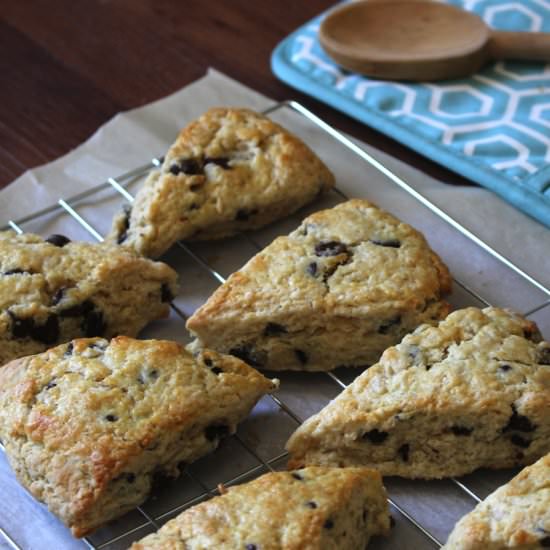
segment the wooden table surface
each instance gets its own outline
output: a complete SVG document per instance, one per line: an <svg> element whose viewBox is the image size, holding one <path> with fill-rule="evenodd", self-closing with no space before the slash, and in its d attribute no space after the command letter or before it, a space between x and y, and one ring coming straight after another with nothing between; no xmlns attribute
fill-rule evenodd
<svg viewBox="0 0 550 550"><path fill-rule="evenodd" d="M0 76L0 187L4 186L27 169L52 160L78 145L117 112L140 106L174 92L205 74L208 67L212 67L277 100L296 99L334 126L355 136L448 183L469 183L456 174L452 173L377 132L279 82L270 70L270 55L277 43L303 23L334 4L334 0L254 0L27 0L15 1L1 0L0 5Z"/></svg>

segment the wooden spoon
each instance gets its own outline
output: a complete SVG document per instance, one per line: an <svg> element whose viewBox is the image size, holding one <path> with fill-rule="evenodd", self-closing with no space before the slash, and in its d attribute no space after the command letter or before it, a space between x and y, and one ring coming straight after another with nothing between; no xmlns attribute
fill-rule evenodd
<svg viewBox="0 0 550 550"><path fill-rule="evenodd" d="M476 15L450 5L423 0L368 0L346 4L332 11L322 22L319 33L320 42L328 55L344 68L370 76L385 79L418 81L447 79L467 76L477 71L487 62L498 59L522 59L550 61L550 33L518 32L504 32L492 30Z"/></svg>

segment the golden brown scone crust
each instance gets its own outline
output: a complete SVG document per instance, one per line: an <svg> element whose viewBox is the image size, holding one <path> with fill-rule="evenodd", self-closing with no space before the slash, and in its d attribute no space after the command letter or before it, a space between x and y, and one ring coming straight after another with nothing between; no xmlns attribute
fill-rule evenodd
<svg viewBox="0 0 550 550"><path fill-rule="evenodd" d="M550 547L550 455L546 455L531 466L527 467L509 482L495 491L458 522L443 549L448 550L495 550L510 549L533 550Z"/></svg>
<svg viewBox="0 0 550 550"><path fill-rule="evenodd" d="M161 168L152 172L137 195L130 212L122 213L115 218L110 239L150 257L158 257L175 242L183 239L200 240L221 238L248 229L259 228L277 219L288 215L312 200L320 193L334 186L334 177L320 159L299 139L266 117L245 108L213 108L184 128L166 155Z"/></svg>
<svg viewBox="0 0 550 550"><path fill-rule="evenodd" d="M18 359L0 369L0 436L10 463L22 485L40 500L70 528L75 536L82 536L109 520L126 512L146 499L155 472L178 476L178 465L183 462L189 463L215 448L221 438L232 433L262 395L276 388L277 381L270 381L238 359L208 351L194 357L175 342L136 340L121 336L110 341L103 339L79 339L52 349L42 354Z"/></svg>
<svg viewBox="0 0 550 550"><path fill-rule="evenodd" d="M327 210L320 211L306 218L298 228L287 236L278 238L228 279L188 321L187 328L199 339L196 344L235 354L257 367L275 370L329 370L339 366L366 366L378 360L382 351L422 323L443 318L450 308L440 297L450 291L451 279L447 268L430 248L420 233L365 200L354 199Z"/></svg>
<svg viewBox="0 0 550 550"><path fill-rule="evenodd" d="M291 457L290 465L363 465L379 469L383 475L396 475L411 478L437 478L463 475L480 467L501 468L529 464L550 451L550 343L541 341L536 324L510 312L496 308L467 308L452 313L436 327L425 325L403 339L400 344L385 351L379 363L371 367L322 410L299 427L287 444Z"/></svg>
<svg viewBox="0 0 550 550"><path fill-rule="evenodd" d="M53 244L34 234L18 235L10 231L0 232L0 366L15 358L41 352L54 345L82 336L100 336L111 337L121 333L133 337L150 321L167 316L169 312L169 302L176 293L177 274L168 265L143 258L132 251L113 245L66 241L59 236L52 237Z"/></svg>
<svg viewBox="0 0 550 550"><path fill-rule="evenodd" d="M157 533L148 536L132 546L132 550L250 550L351 550L364 549L372 535L388 534L390 524L385 490L378 472L364 468L351 468L337 469L313 467L291 472L275 472L266 474L248 483L230 488L222 495L188 509L162 527Z"/></svg>

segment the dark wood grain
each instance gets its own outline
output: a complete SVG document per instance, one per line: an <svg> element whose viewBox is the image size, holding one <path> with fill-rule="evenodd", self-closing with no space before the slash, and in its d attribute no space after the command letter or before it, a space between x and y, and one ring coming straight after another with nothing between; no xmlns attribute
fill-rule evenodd
<svg viewBox="0 0 550 550"><path fill-rule="evenodd" d="M0 28L0 71L2 82L0 89L0 187L4 186L27 169L54 159L78 145L117 112L139 106L169 94L202 76L209 67L214 67L249 86L278 100L296 98L331 124L413 165L431 175L450 183L469 183L458 175L450 172L377 132L298 92L277 80L270 70L270 55L277 43L296 28L334 3L329 0L288 1L269 2L257 0L26 0L22 2L2 2Z"/></svg>

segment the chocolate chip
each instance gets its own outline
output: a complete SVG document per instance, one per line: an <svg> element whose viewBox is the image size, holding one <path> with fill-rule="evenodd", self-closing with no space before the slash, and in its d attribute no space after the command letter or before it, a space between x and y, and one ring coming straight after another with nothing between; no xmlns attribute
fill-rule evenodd
<svg viewBox="0 0 550 550"><path fill-rule="evenodd" d="M334 527L334 523L332 519L328 518L324 523L323 527L327 529L331 529Z"/></svg>
<svg viewBox="0 0 550 550"><path fill-rule="evenodd" d="M221 368L214 366L214 364L211 358L207 357L203 357L203 361L205 366L214 374L217 375L223 372Z"/></svg>
<svg viewBox="0 0 550 550"><path fill-rule="evenodd" d="M299 474L295 472L294 472L291 474L294 479L301 481L303 480L303 477Z"/></svg>
<svg viewBox="0 0 550 550"><path fill-rule="evenodd" d="M249 210L245 209L239 209L236 214L235 219L237 221L246 221L252 216L258 213L258 210L256 209Z"/></svg>
<svg viewBox="0 0 550 550"><path fill-rule="evenodd" d="M57 386L57 383L52 380L45 385L44 388L46 390L52 389L52 388Z"/></svg>
<svg viewBox="0 0 550 550"><path fill-rule="evenodd" d="M527 448L531 445L531 441L527 440L520 436L516 434L513 434L510 439L513 444L522 448Z"/></svg>
<svg viewBox="0 0 550 550"><path fill-rule="evenodd" d="M24 273L30 274L30 272L19 268L16 268L8 270L4 272L3 271L3 275L7 275L6 276L10 275L21 274L26 274Z"/></svg>
<svg viewBox="0 0 550 550"><path fill-rule="evenodd" d="M503 364L498 367L499 369L500 370L504 372L511 370L513 368L509 365L507 364Z"/></svg>
<svg viewBox="0 0 550 550"><path fill-rule="evenodd" d="M538 351L537 363L543 365L550 365L550 347L544 347Z"/></svg>
<svg viewBox="0 0 550 550"><path fill-rule="evenodd" d="M89 348L92 349L101 351L105 351L109 345L108 342L104 341L95 341L88 345Z"/></svg>
<svg viewBox="0 0 550 550"><path fill-rule="evenodd" d="M336 271L340 265L344 265L346 262L339 262L329 266L327 266L324 271L323 276L323 281L326 285L329 279Z"/></svg>
<svg viewBox="0 0 550 550"><path fill-rule="evenodd" d="M402 316L398 315L384 322L379 326L378 331L379 334L387 334L391 328L392 327L401 323L401 317Z"/></svg>
<svg viewBox="0 0 550 550"><path fill-rule="evenodd" d="M387 432L381 431L377 429L373 429L368 432L364 433L362 437L363 439L367 439L371 442L375 444L380 444L384 442L387 438L389 434Z"/></svg>
<svg viewBox="0 0 550 550"><path fill-rule="evenodd" d="M45 242L47 242L55 246L59 247L63 247L72 241L63 235L57 234L53 234L51 235L45 239Z"/></svg>
<svg viewBox="0 0 550 550"><path fill-rule="evenodd" d="M180 170L188 175L198 175L203 174L203 168L198 160L194 159L186 159L184 160L180 160Z"/></svg>
<svg viewBox="0 0 550 550"><path fill-rule="evenodd" d="M148 372L148 377L154 380L158 379L159 375L159 374L158 370L154 369Z"/></svg>
<svg viewBox="0 0 550 550"><path fill-rule="evenodd" d="M205 436L207 440L212 441L228 436L230 432L228 425L218 424L214 424L207 427L204 432Z"/></svg>
<svg viewBox="0 0 550 550"><path fill-rule="evenodd" d="M124 213L124 217L121 230L117 238L117 244L122 244L127 238L128 231L130 226L131 208L129 205L124 205L123 209Z"/></svg>
<svg viewBox="0 0 550 550"><path fill-rule="evenodd" d="M73 342L69 342L69 343L64 354L65 357L71 356L73 352L74 346Z"/></svg>
<svg viewBox="0 0 550 550"><path fill-rule="evenodd" d="M410 448L409 444L402 444L398 449L398 453L403 461L406 462L408 461L409 457Z"/></svg>
<svg viewBox="0 0 550 550"><path fill-rule="evenodd" d="M230 354L242 360L248 364L254 367L261 367L261 360L256 355L251 345L242 345L229 350L229 354Z"/></svg>
<svg viewBox="0 0 550 550"><path fill-rule="evenodd" d="M75 317L84 316L93 310L95 306L93 302L89 300L86 300L83 302L64 309L57 313L62 317Z"/></svg>
<svg viewBox="0 0 550 550"><path fill-rule="evenodd" d="M550 547L550 536L547 536L542 539L539 540L539 544L543 547Z"/></svg>
<svg viewBox="0 0 550 550"><path fill-rule="evenodd" d="M161 302L165 303L170 302L174 299L174 297L168 284L164 283L161 286Z"/></svg>
<svg viewBox="0 0 550 550"><path fill-rule="evenodd" d="M264 329L263 334L266 337L273 336L277 336L288 333L286 327L280 324L272 322L268 322Z"/></svg>
<svg viewBox="0 0 550 550"><path fill-rule="evenodd" d="M307 273L312 276L316 276L317 272L317 263L313 262L307 266Z"/></svg>
<svg viewBox="0 0 550 550"><path fill-rule="evenodd" d="M116 415L112 414L109 414L105 416L105 419L110 422L114 422L118 420L118 417Z"/></svg>
<svg viewBox="0 0 550 550"><path fill-rule="evenodd" d="M41 325L37 325L33 318L20 318L12 312L8 310L7 312L11 319L11 331L14 338L29 338L45 344L51 344L56 342L59 337L59 325L57 316L54 313L49 315L45 323Z"/></svg>
<svg viewBox="0 0 550 550"><path fill-rule="evenodd" d="M296 357L301 364L304 365L308 363L308 355L303 351L299 349L295 349L294 352Z"/></svg>
<svg viewBox="0 0 550 550"><path fill-rule="evenodd" d="M257 550L257 545L249 543L245 545L245 550Z"/></svg>
<svg viewBox="0 0 550 550"><path fill-rule="evenodd" d="M536 428L536 426L532 424L528 417L518 414L516 409L514 405L512 405L512 414L507 424L503 429L503 432L514 431L529 432L533 432Z"/></svg>
<svg viewBox="0 0 550 550"><path fill-rule="evenodd" d="M317 503L313 501L308 501L307 503L306 501L306 506L312 509L316 509L317 507Z"/></svg>
<svg viewBox="0 0 550 550"><path fill-rule="evenodd" d="M400 248L401 244L400 240L394 239L371 239L370 242L375 245L385 247Z"/></svg>
<svg viewBox="0 0 550 550"><path fill-rule="evenodd" d="M57 315L53 314L50 314L45 323L41 325L34 324L32 325L30 337L37 341L46 344L52 344L58 341L59 335L59 323Z"/></svg>
<svg viewBox="0 0 550 550"><path fill-rule="evenodd" d="M57 290L53 295L51 299L51 305L54 306L60 303L64 297L66 290L66 288L62 287Z"/></svg>
<svg viewBox="0 0 550 550"><path fill-rule="evenodd" d="M443 348L440 360L441 361L445 360L448 356L449 354L449 350L450 346L447 346Z"/></svg>
<svg viewBox="0 0 550 550"><path fill-rule="evenodd" d="M318 243L315 247L315 252L316 256L323 257L327 257L334 256L348 252L346 245L338 241L327 241Z"/></svg>
<svg viewBox="0 0 550 550"><path fill-rule="evenodd" d="M223 168L224 169L230 169L229 162L229 158L223 157L206 157L204 160L204 164L214 164Z"/></svg>
<svg viewBox="0 0 550 550"><path fill-rule="evenodd" d="M473 432L473 428L469 428L464 426L456 425L455 425L451 427L451 429L452 433L456 436L469 436Z"/></svg>
<svg viewBox="0 0 550 550"><path fill-rule="evenodd" d="M188 175L199 175L203 174L203 168L201 163L196 159L191 158L187 159L181 159L176 163L172 164L169 169L170 173L177 175L181 173Z"/></svg>
<svg viewBox="0 0 550 550"><path fill-rule="evenodd" d="M83 319L81 323L81 328L82 332L85 337L92 337L103 336L105 332L106 328L106 324L104 320L103 314L100 310L95 310L88 313Z"/></svg>
<svg viewBox="0 0 550 550"><path fill-rule="evenodd" d="M34 325L33 319L29 318L20 318L9 310L7 312L10 317L11 321L11 333L14 338L23 338L30 337L31 332Z"/></svg>

